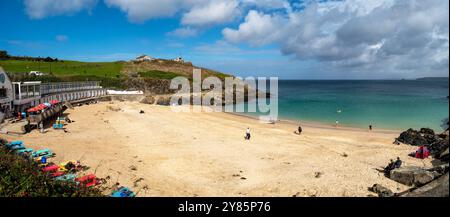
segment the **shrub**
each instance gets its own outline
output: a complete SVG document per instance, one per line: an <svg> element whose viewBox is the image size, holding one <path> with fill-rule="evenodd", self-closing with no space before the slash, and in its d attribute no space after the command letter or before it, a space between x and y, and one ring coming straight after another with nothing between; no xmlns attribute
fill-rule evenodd
<svg viewBox="0 0 450 217"><path fill-rule="evenodd" d="M0 197L99 197L103 196L99 189L93 188L80 187L76 183L70 182L65 182L53 180L50 176L41 172L37 164L31 161L30 160L14 154L4 148L7 141L0 139Z"/></svg>

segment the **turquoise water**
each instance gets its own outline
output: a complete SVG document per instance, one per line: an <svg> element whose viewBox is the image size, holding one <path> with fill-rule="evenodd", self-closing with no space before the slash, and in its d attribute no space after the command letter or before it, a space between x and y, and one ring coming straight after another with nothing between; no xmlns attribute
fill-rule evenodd
<svg viewBox="0 0 450 217"><path fill-rule="evenodd" d="M297 121L310 121L333 125L337 119L341 125L353 127L367 128L371 124L376 128L399 130L404 130L410 128L428 127L439 131L443 130L443 123L449 116L449 102L447 98L449 91L449 80L445 79L440 81L412 81L408 80L388 81L279 81L279 118Z"/></svg>

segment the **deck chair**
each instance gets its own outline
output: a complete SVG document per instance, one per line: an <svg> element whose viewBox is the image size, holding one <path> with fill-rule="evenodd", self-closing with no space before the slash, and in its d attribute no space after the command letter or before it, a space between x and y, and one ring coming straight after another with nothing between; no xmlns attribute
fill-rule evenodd
<svg viewBox="0 0 450 217"><path fill-rule="evenodd" d="M60 176L55 178L55 180L60 181L75 181L76 177L76 175L74 174L65 174L67 175Z"/></svg>
<svg viewBox="0 0 450 217"><path fill-rule="evenodd" d="M21 150L26 149L25 146L21 145L15 145L9 148L9 149L13 151Z"/></svg>
<svg viewBox="0 0 450 217"><path fill-rule="evenodd" d="M16 153L17 154L32 153L33 151L33 149L32 148L28 148L26 149L16 150L15 154Z"/></svg>
<svg viewBox="0 0 450 217"><path fill-rule="evenodd" d="M38 150L33 152L31 156L32 157L34 158L43 156L49 153L50 153L52 152L48 149L41 149L43 150Z"/></svg>
<svg viewBox="0 0 450 217"><path fill-rule="evenodd" d="M19 145L23 145L23 141L13 141L5 145L8 147L16 146Z"/></svg>
<svg viewBox="0 0 450 217"><path fill-rule="evenodd" d="M80 178L75 179L75 180L79 185L87 187L92 187L97 185L101 183L100 182L94 174L91 174L84 176Z"/></svg>
<svg viewBox="0 0 450 217"><path fill-rule="evenodd" d="M133 192L128 188L124 187L120 187L118 190L113 192L111 196L112 197L122 198L127 197L134 197L136 196L134 192Z"/></svg>

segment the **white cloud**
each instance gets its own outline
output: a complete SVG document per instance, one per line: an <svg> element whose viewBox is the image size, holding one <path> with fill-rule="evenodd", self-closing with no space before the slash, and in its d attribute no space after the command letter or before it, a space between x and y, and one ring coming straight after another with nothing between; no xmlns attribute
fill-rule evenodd
<svg viewBox="0 0 450 217"><path fill-rule="evenodd" d="M153 18L162 17L171 17L180 10L183 6L182 1L178 0L166 0L162 1L158 0L104 0L106 4L110 7L116 7L127 14L128 19L130 22L141 23L145 21Z"/></svg>
<svg viewBox="0 0 450 217"><path fill-rule="evenodd" d="M448 73L449 45L448 0L431 0L427 1L411 0L407 1L397 0L364 1L360 0L349 0L345 1L333 1L320 3L316 2L305 4L301 10L295 7L286 9L284 13L274 12L262 12L250 11L245 20L237 29L224 28L223 35L227 41L235 43L247 43L253 45L277 44L285 55L293 56L301 60L317 60L334 65L356 70L367 70L374 69L387 72L399 71L421 73L431 73L435 72Z"/></svg>
<svg viewBox="0 0 450 217"><path fill-rule="evenodd" d="M205 4L200 4L195 6L188 12L183 15L181 23L185 25L198 25L202 26L207 25L212 25L226 23L234 20L239 12L238 5L239 7L239 1L235 0L217 0L211 1Z"/></svg>
<svg viewBox="0 0 450 217"><path fill-rule="evenodd" d="M284 0L242 0L242 3L245 5L250 5L255 6L261 8L273 9L277 9L289 7L289 5L288 1Z"/></svg>
<svg viewBox="0 0 450 217"><path fill-rule="evenodd" d="M283 23L283 18L274 15L274 16L257 12L253 10L248 13L245 19L245 23L240 24L238 30L234 30L229 28L223 29L223 34L226 40L236 43L239 42L245 42L254 45L258 46L267 44L276 41L279 37L278 31L281 27Z"/></svg>
<svg viewBox="0 0 450 217"><path fill-rule="evenodd" d="M197 35L198 34L198 30L190 27L182 27L168 33L169 36L174 36L182 38L193 37Z"/></svg>
<svg viewBox="0 0 450 217"><path fill-rule="evenodd" d="M24 3L26 12L29 17L33 19L41 19L49 16L68 15L78 12L82 10L88 10L95 6L98 0L56 0L58 1L52 0L25 0Z"/></svg>

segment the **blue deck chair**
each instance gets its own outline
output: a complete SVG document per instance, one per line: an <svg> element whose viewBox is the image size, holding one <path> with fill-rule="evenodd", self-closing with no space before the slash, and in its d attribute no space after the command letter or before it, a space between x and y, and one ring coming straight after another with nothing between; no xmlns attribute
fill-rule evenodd
<svg viewBox="0 0 450 217"><path fill-rule="evenodd" d="M31 157L38 157L48 154L46 153L50 153L52 152L48 149L43 149L41 150L37 150L33 152L32 153Z"/></svg>
<svg viewBox="0 0 450 217"><path fill-rule="evenodd" d="M14 146L23 145L23 141L13 141L7 144L6 145L7 148L13 147Z"/></svg>
<svg viewBox="0 0 450 217"><path fill-rule="evenodd" d="M29 153L33 152L33 149L31 148L26 148L28 149L24 149L18 150L17 149L16 154Z"/></svg>
<svg viewBox="0 0 450 217"><path fill-rule="evenodd" d="M19 150L21 150L25 149L25 146L21 145L15 145L8 148L13 151Z"/></svg>
<svg viewBox="0 0 450 217"><path fill-rule="evenodd" d="M112 193L111 197L123 198L128 197L134 197L136 196L134 192L133 192L128 188L124 187L120 187L122 188L118 188L120 189Z"/></svg>
<svg viewBox="0 0 450 217"><path fill-rule="evenodd" d="M58 177L56 177L55 180L60 181L75 181L76 177L76 174L68 174Z"/></svg>

